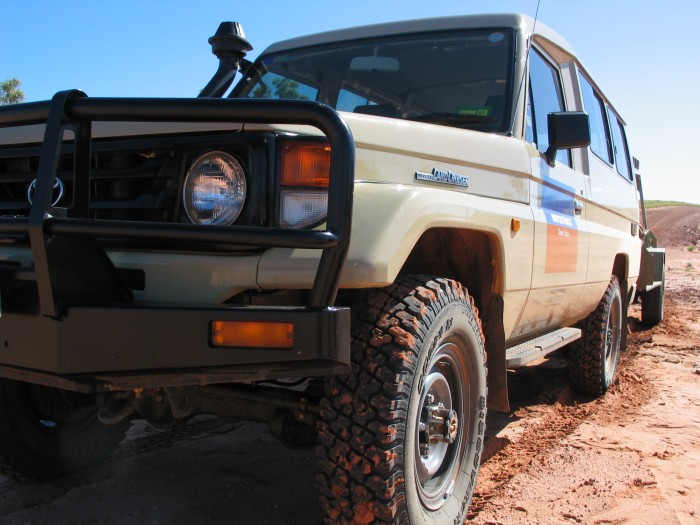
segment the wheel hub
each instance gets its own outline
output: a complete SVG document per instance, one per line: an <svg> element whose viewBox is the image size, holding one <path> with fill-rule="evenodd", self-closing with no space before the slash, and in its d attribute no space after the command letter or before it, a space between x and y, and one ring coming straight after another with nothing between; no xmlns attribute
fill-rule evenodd
<svg viewBox="0 0 700 525"><path fill-rule="evenodd" d="M427 368L428 372L423 379L416 418L415 439L415 463L416 485L422 505L427 509L434 511L442 507L448 500L454 489L464 451L466 446L465 433L469 431L469 422L464 408L469 405L468 392L469 376L462 360L460 347L452 343L444 343L439 346Z"/></svg>
<svg viewBox="0 0 700 525"><path fill-rule="evenodd" d="M426 392L422 399L422 405L419 413L418 430L418 450L420 457L419 477L424 484L440 472L449 454L449 448L458 438L460 430L460 423L458 415L452 406L452 391L447 377L438 369L428 375L425 382Z"/></svg>
<svg viewBox="0 0 700 525"><path fill-rule="evenodd" d="M429 457L431 453L430 447L438 443L445 443L450 444L454 443L457 437L459 428L459 421L456 410L446 408L442 402L432 404L425 405L419 426L420 430L420 441L421 455L425 458Z"/></svg>

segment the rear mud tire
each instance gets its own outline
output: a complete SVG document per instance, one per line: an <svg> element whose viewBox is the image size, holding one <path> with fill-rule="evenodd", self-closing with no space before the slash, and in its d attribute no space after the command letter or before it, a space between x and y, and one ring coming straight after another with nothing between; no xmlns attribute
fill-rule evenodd
<svg viewBox="0 0 700 525"><path fill-rule="evenodd" d="M623 298L617 277L613 275L604 295L595 311L577 325L582 329L582 337L571 345L569 355L569 377L572 388L579 393L590 396L597 397L606 392L613 382L617 368L620 352L624 350L623 346L625 341L624 332L626 328L626 310L623 306Z"/></svg>
<svg viewBox="0 0 700 525"><path fill-rule="evenodd" d="M368 292L353 310L352 350L353 374L329 379L322 407L317 453L321 472L322 505L327 523L400 523L423 524L462 523L468 509L476 481L484 438L487 394L484 338L476 309L465 288L452 280L419 276L402 278L386 289Z"/></svg>
<svg viewBox="0 0 700 525"><path fill-rule="evenodd" d="M128 421L106 427L97 418L97 407L94 395L81 394L0 378L0 454L16 473L37 480L50 480L94 465L105 459L116 447L123 437L128 427Z"/></svg>

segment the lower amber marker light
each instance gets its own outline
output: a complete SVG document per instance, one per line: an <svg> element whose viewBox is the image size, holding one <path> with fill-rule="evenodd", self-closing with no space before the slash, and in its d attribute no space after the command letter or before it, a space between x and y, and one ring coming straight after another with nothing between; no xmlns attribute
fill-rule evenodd
<svg viewBox="0 0 700 525"><path fill-rule="evenodd" d="M290 323L266 322L222 321L211 321L211 341L213 346L245 348L261 348L292 349L294 342L294 325Z"/></svg>

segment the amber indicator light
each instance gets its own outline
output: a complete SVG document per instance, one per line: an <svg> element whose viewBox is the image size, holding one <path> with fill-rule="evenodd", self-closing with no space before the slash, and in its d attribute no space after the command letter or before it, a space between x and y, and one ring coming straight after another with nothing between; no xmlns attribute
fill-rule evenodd
<svg viewBox="0 0 700 525"><path fill-rule="evenodd" d="M292 323L259 322L225 321L211 321L211 346L222 347L291 349L294 343L294 327Z"/></svg>
<svg viewBox="0 0 700 525"><path fill-rule="evenodd" d="M284 146L282 154L282 162L281 185L289 186L328 187L329 185L331 154L331 148L326 144L312 143L289 143Z"/></svg>

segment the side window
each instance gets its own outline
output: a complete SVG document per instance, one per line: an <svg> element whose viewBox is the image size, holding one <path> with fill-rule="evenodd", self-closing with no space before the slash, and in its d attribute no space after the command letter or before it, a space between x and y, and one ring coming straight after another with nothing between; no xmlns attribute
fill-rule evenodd
<svg viewBox="0 0 700 525"><path fill-rule="evenodd" d="M633 180L632 178L627 144L625 139L624 126L608 107L608 115L612 133L612 140L616 167L619 174L628 180Z"/></svg>
<svg viewBox="0 0 700 525"><path fill-rule="evenodd" d="M547 119L548 114L565 110L559 74L558 70L536 51L532 50L530 54L530 106L527 111L526 120L526 136L530 141L533 137L539 151L544 153L549 145ZM569 150L558 150L556 160L566 165L571 166Z"/></svg>
<svg viewBox="0 0 700 525"><path fill-rule="evenodd" d="M584 75L579 71L579 78L583 100L584 109L589 115L591 138L590 148L596 155L609 164L613 163L612 151L609 131L605 115L604 103L601 98Z"/></svg>
<svg viewBox="0 0 700 525"><path fill-rule="evenodd" d="M345 111L352 112L357 106L376 105L376 102L372 101L367 98L344 89L341 89L339 93L336 105L336 109L339 111Z"/></svg>

